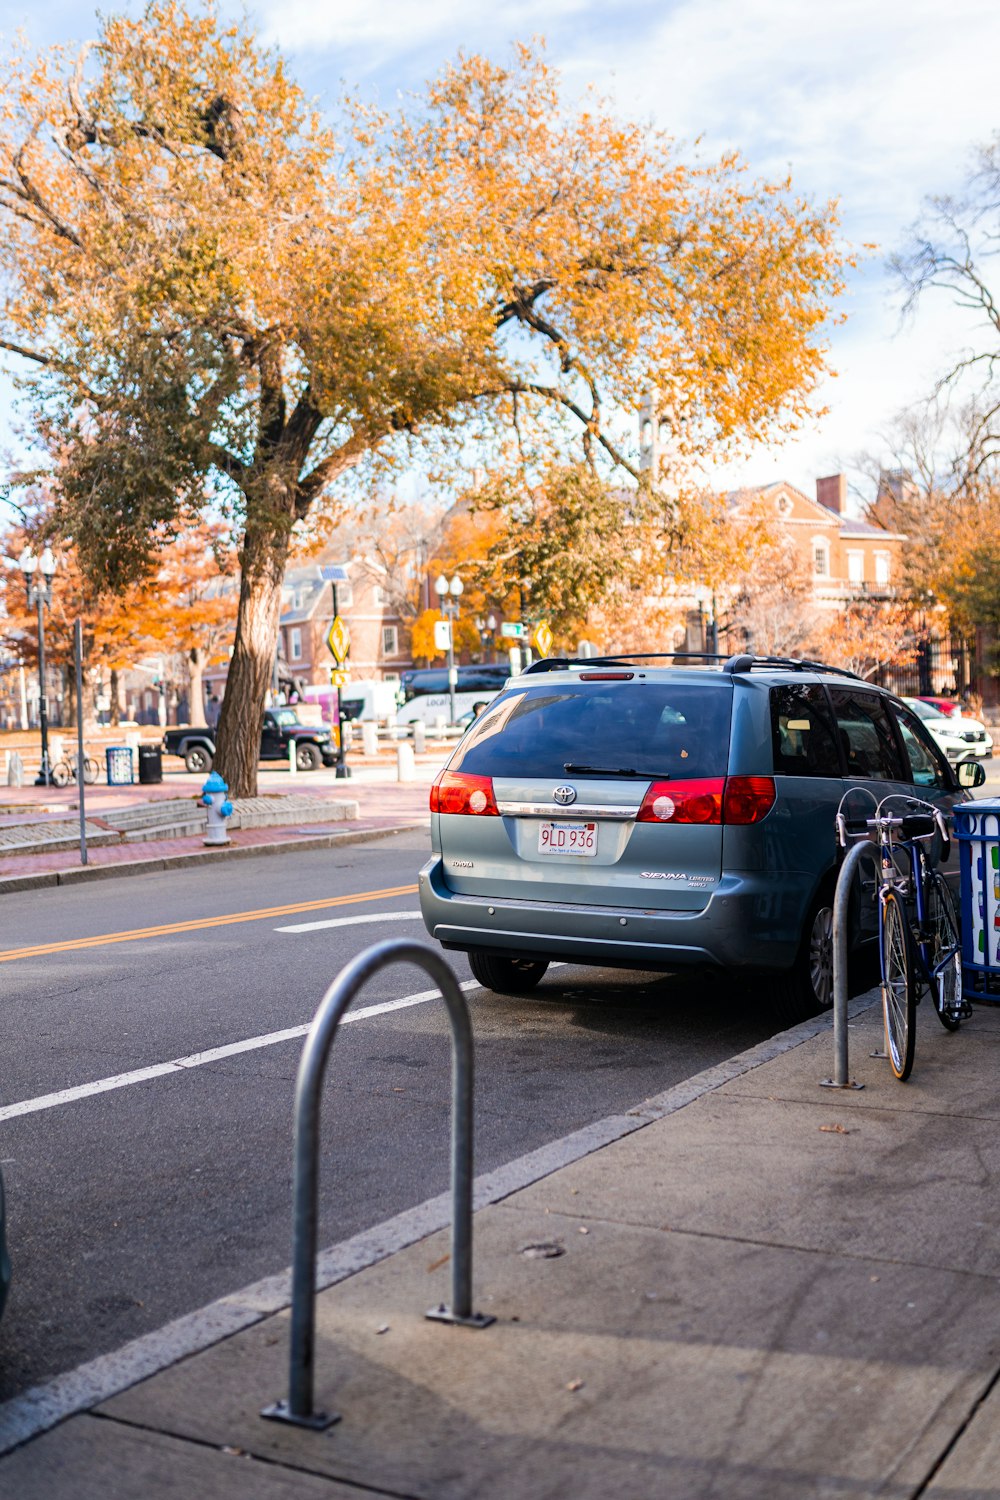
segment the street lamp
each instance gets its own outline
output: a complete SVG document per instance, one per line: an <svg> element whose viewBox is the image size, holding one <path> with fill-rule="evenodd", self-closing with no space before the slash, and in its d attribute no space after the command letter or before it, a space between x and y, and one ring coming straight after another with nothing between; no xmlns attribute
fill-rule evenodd
<svg viewBox="0 0 1000 1500"><path fill-rule="evenodd" d="M484 621L481 617L476 619L476 627L480 637L484 656L486 655L488 646L493 640L497 626L497 620L494 614L490 613Z"/></svg>
<svg viewBox="0 0 1000 1500"><path fill-rule="evenodd" d="M36 559L29 546L25 548L19 559L19 566L25 578L28 605L36 604L37 608L39 667L39 716L41 735L41 768L35 784L49 786L51 779L48 751L48 724L45 682L46 678L43 605L51 605L52 584L58 561L47 544Z"/></svg>
<svg viewBox="0 0 1000 1500"><path fill-rule="evenodd" d="M457 674L454 655L454 643L455 627L459 613L459 598L465 588L461 579L456 573L450 580L443 573L435 581L435 591L438 596L440 609L449 620L450 624L448 645L450 722L454 725L456 717L455 693L457 682Z"/></svg>

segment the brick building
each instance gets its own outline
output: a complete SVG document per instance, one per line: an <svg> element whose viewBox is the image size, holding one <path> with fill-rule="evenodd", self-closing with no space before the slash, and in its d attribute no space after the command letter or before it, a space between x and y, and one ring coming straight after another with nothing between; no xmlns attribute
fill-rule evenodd
<svg viewBox="0 0 1000 1500"><path fill-rule="evenodd" d="M351 679L399 680L401 671L412 664L409 655L409 627L386 599L369 566L350 561L340 565L348 580L336 583L338 611L350 629L351 643L347 666ZM325 642L334 617L332 582L325 578L323 564L310 564L287 569L283 580L278 653L281 674L316 686L328 684L334 661ZM205 671L205 692L223 696L227 666L217 662Z"/></svg>
<svg viewBox="0 0 1000 1500"><path fill-rule="evenodd" d="M816 498L811 498L787 482L780 481L761 488L746 487L728 496L734 508L759 500L789 534L800 557L804 576L810 580L813 599L819 608L840 609L859 598L894 599L900 587L905 536L846 514L847 481L842 473L816 480Z"/></svg>

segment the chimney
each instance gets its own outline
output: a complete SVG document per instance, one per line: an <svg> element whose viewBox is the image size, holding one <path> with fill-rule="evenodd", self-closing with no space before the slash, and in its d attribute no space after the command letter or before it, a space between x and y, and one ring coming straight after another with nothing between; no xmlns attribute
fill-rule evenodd
<svg viewBox="0 0 1000 1500"><path fill-rule="evenodd" d="M847 479L845 474L839 473L834 475L816 479L816 496L819 503L838 514L844 514L847 496Z"/></svg>

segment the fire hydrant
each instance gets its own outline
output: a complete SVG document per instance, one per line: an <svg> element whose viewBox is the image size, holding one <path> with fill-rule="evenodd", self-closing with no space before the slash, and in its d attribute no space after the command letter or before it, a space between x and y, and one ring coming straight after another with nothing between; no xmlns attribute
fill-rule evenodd
<svg viewBox="0 0 1000 1500"><path fill-rule="evenodd" d="M225 821L233 814L233 805L228 799L228 786L214 770L209 776L202 789L201 803L207 808L207 829L204 844L211 846L224 845L230 843Z"/></svg>

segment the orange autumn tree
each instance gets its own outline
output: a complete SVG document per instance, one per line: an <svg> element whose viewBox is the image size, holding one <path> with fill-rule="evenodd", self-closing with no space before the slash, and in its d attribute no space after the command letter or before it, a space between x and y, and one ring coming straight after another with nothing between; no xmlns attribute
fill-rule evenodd
<svg viewBox="0 0 1000 1500"><path fill-rule="evenodd" d="M191 724L205 725L203 673L210 660L224 651L233 638L237 611L236 560L225 525L216 521L196 526L161 551L154 576L116 605L111 618L121 612L133 621L134 637L141 639L144 654L160 653L183 657Z"/></svg>
<svg viewBox="0 0 1000 1500"><path fill-rule="evenodd" d="M492 448L514 428L524 453L579 443L587 459L636 473L635 458L615 430L651 387L678 463L797 423L825 366L821 331L843 267L832 208L797 199L786 184L753 182L736 156L688 164L665 135L623 119L595 98L570 104L538 48L516 47L509 65L462 55L415 101L391 116L348 100L331 126L247 25L170 0L154 0L140 15L103 17L96 46L7 59L0 103L0 346L15 360L40 424L66 456L59 521L92 578L116 592L145 576L160 539L221 502L229 508L240 549L238 622L215 763L236 796L255 791L260 720L277 641L282 580L294 530L338 481L374 459L387 463L475 440Z"/></svg>
<svg viewBox="0 0 1000 1500"><path fill-rule="evenodd" d="M195 723L204 723L202 674L206 661L232 639L237 600L232 581L237 565L223 524L205 523L178 539L160 554L156 572L118 595L96 596L71 546L60 550L51 601L45 612L46 652L50 666L64 669L71 710L69 721L75 723L74 631L77 618L83 626L85 709L88 688L109 675L112 720L117 725L120 717L119 678L144 657L161 654L167 659L181 655L185 659L187 688ZM1 641L37 662L36 612L27 608L23 579L18 571L0 572ZM27 544L37 548L48 501L43 497L32 514L30 528L9 531L3 538L3 549L16 558Z"/></svg>
<svg viewBox="0 0 1000 1500"><path fill-rule="evenodd" d="M812 649L815 655L828 663L844 667L864 678L872 678L882 665L910 665L916 658L916 641L911 610L904 606L869 601L851 604L823 623L822 632L814 638Z"/></svg>

